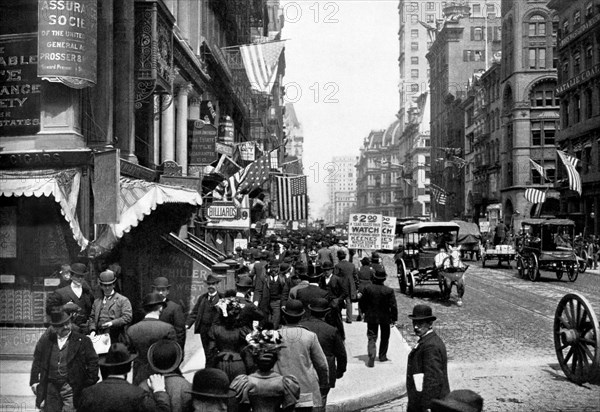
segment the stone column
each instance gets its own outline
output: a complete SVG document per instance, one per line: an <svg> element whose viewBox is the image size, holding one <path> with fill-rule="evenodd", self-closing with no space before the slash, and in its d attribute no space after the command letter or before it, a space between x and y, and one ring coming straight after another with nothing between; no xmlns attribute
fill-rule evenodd
<svg viewBox="0 0 600 412"><path fill-rule="evenodd" d="M200 119L200 109L201 99L197 97L192 97L194 98L188 98L188 102L189 114L188 118L196 120Z"/></svg>
<svg viewBox="0 0 600 412"><path fill-rule="evenodd" d="M188 83L180 86L177 92L177 119L176 142L176 161L182 168L182 175L187 176L188 161L187 156L187 139L188 101L188 96L193 87Z"/></svg>
<svg viewBox="0 0 600 412"><path fill-rule="evenodd" d="M161 163L168 160L175 161L175 140L174 117L174 107L173 96L169 95L164 95L160 97L161 101Z"/></svg>

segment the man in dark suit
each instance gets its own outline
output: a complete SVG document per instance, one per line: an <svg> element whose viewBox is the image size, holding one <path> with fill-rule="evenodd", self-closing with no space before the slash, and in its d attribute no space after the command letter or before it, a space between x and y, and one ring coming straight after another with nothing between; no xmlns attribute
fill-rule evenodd
<svg viewBox="0 0 600 412"><path fill-rule="evenodd" d="M254 321L260 322L264 319L264 315L250 299L250 292L252 288L252 280L247 274L239 277L236 283L236 298L243 306L243 307L238 316L239 323L252 329Z"/></svg>
<svg viewBox="0 0 600 412"><path fill-rule="evenodd" d="M168 279L164 277L159 277L153 280L152 291L161 294L165 299L166 305L159 318L161 321L166 322L174 326L177 337L177 341L184 351L186 336L186 323L185 314L181 305L174 302L168 298L170 290L170 284Z"/></svg>
<svg viewBox="0 0 600 412"><path fill-rule="evenodd" d="M146 314L144 319L128 328L127 333L133 346L139 356L133 363L133 384L138 385L146 379L152 374L152 369L148 363L147 354L149 347L154 343L162 339L167 339L176 341L176 333L172 324L159 320L160 316L166 305L163 295L153 292L144 296L142 305Z"/></svg>
<svg viewBox="0 0 600 412"><path fill-rule="evenodd" d="M381 362L387 361L387 352L389 343L390 331L390 326L397 321L397 305L393 289L384 285L387 276L385 271L379 270L373 274L373 284L366 286L362 293L359 302L361 310L364 314L364 319L367 324L368 352L369 357L367 366L373 368L376 354L376 343L378 336L378 329L381 329L381 337L378 354Z"/></svg>
<svg viewBox="0 0 600 412"><path fill-rule="evenodd" d="M36 407L40 408L44 402L44 411L51 412L60 412L64 410L74 410L79 407L80 396L83 389L95 383L98 379L98 358L91 341L88 337L73 330L70 316L59 307L55 307L50 313L51 325L47 333L42 335L36 345L30 376L30 385L33 392L36 396Z"/></svg>
<svg viewBox="0 0 600 412"><path fill-rule="evenodd" d="M101 372L105 378L100 382L83 390L79 410L89 412L104 412L108 411L119 412L129 412L133 411L144 412L171 412L170 397L165 390L165 378L159 374L151 375L148 379L148 386L152 392L147 392L139 386L127 382L127 375L131 369L132 362L138 355L129 353L125 345L121 343L113 343L105 357L99 361Z"/></svg>
<svg viewBox="0 0 600 412"><path fill-rule="evenodd" d="M331 299L328 290L324 289L319 285L322 275L321 273L312 273L305 276L308 281L308 285L304 287L298 288L295 293L296 299L302 302L306 312L305 314L305 318L310 318L309 304L313 303L317 298L323 298L327 300L328 305Z"/></svg>
<svg viewBox="0 0 600 412"><path fill-rule="evenodd" d="M338 275L342 281L341 286L344 296L344 300L346 311L346 323L352 323L352 302L354 298L355 300L358 286L358 270L354 264L345 260L347 256L345 250L338 250L337 255L339 262L334 269L334 273Z"/></svg>
<svg viewBox="0 0 600 412"><path fill-rule="evenodd" d="M332 310L326 315L325 319L327 323L335 327L340 333L344 341L345 339L345 334L341 312L346 297L344 293L344 289L342 285L343 281L339 273L334 273L334 265L330 262L325 262L322 267L323 268L321 283L321 287L328 292L330 304Z"/></svg>
<svg viewBox="0 0 600 412"><path fill-rule="evenodd" d="M215 306L223 294L217 291L217 284L222 280L211 273L207 277L206 282L207 288L207 292L199 297L194 307L190 313L186 322L188 330L194 324L194 333L199 334L202 344L204 350L205 356L209 353L209 331L211 327L217 319L219 314L219 309Z"/></svg>
<svg viewBox="0 0 600 412"><path fill-rule="evenodd" d="M72 325L76 327L76 331L87 334L88 330L87 324L92 308L94 297L89 285L85 282L84 277L87 273L85 264L76 263L70 266L70 283L64 287L60 288L55 291L55 302L63 306L64 310L71 315Z"/></svg>
<svg viewBox="0 0 600 412"><path fill-rule="evenodd" d="M347 355L343 340L338 330L324 321L324 317L331 310L328 300L324 298L316 298L308 306L311 313L311 318L300 321L300 325L315 333L327 359L329 374L329 381L327 386L321 385L321 394L324 406L327 404L327 396L331 388L335 388L335 383L337 379L341 379L347 368Z"/></svg>
<svg viewBox="0 0 600 412"><path fill-rule="evenodd" d="M268 265L268 252L258 252L259 260L256 261L250 272L250 276L253 280L255 286L258 278L266 273L266 269Z"/></svg>
<svg viewBox="0 0 600 412"><path fill-rule="evenodd" d="M263 313L273 325L273 329L278 329L281 321L281 308L285 307L287 301L289 296L289 283L284 275L280 273L280 261L271 261L266 269L266 273L260 276L255 279L254 300L255 304Z"/></svg>
<svg viewBox="0 0 600 412"><path fill-rule="evenodd" d="M447 369L447 354L445 344L433 330L433 322L437 319L432 314L432 308L423 304L414 306L412 315L408 315L412 320L415 333L419 338L417 345L409 354L408 359L407 374L408 412L421 412L432 408L432 400L445 398L450 392Z"/></svg>

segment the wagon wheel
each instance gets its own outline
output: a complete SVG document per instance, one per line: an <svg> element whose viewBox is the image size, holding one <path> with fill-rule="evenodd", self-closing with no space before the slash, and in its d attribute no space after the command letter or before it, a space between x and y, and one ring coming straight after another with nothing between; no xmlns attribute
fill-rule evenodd
<svg viewBox="0 0 600 412"><path fill-rule="evenodd" d="M516 265L519 277L524 279L526 275L527 268L524 259L520 256L518 256L516 260Z"/></svg>
<svg viewBox="0 0 600 412"><path fill-rule="evenodd" d="M597 318L586 298L578 294L566 294L560 301L555 312L554 325L554 340L557 357L562 370L570 381L579 384L592 381L598 375L600 366L600 326Z"/></svg>
<svg viewBox="0 0 600 412"><path fill-rule="evenodd" d="M563 276L563 269L564 268L560 267L556 269L556 276L558 280L561 280ZM568 272L568 269L567 270Z"/></svg>
<svg viewBox="0 0 600 412"><path fill-rule="evenodd" d="M403 259L400 259L400 265L398 265L398 279L401 293L405 294L407 289L407 269Z"/></svg>
<svg viewBox="0 0 600 412"><path fill-rule="evenodd" d="M412 272L408 271L407 273L407 277L406 294L412 298L414 294L415 280L415 278Z"/></svg>
<svg viewBox="0 0 600 412"><path fill-rule="evenodd" d="M536 254L532 253L529 257L528 268L528 278L533 282L537 281L538 280L540 276L539 267L539 263L538 258Z"/></svg>
<svg viewBox="0 0 600 412"><path fill-rule="evenodd" d="M575 263L570 263L567 270L567 275L570 282L575 282L576 278L577 279L579 272L575 267Z"/></svg>

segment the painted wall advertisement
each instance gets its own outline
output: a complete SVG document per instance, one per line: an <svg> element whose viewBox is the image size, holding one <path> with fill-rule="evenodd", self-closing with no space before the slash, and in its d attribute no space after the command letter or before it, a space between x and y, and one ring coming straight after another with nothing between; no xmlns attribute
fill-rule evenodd
<svg viewBox="0 0 600 412"><path fill-rule="evenodd" d="M21 34L17 36L8 36L0 39L0 136L17 136L34 134L40 131L40 89L41 83L37 77L38 58L37 53L37 40L35 35Z"/></svg>
<svg viewBox="0 0 600 412"><path fill-rule="evenodd" d="M217 136L217 128L200 120L188 120L188 163L191 165L206 165L211 163L217 159L217 155L215 147Z"/></svg>
<svg viewBox="0 0 600 412"><path fill-rule="evenodd" d="M349 220L348 237L348 248L365 249L381 249L382 216L378 214L366 214L350 214Z"/></svg>
<svg viewBox="0 0 600 412"><path fill-rule="evenodd" d="M38 76L51 81L57 81L74 88L81 88L88 87L96 83L97 77L96 69L97 51L97 0L61 1L48 1L39 1L38 26L38 53L39 59Z"/></svg>

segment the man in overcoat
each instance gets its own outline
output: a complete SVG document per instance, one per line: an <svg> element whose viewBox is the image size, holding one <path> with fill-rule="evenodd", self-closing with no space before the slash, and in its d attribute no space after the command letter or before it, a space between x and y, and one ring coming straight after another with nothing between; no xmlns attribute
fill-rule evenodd
<svg viewBox="0 0 600 412"><path fill-rule="evenodd" d="M132 320L132 307L128 298L115 291L114 287L117 280L115 273L109 269L99 274L99 281L103 296L95 300L93 305L88 324L88 328L92 338L97 334L109 333L112 342L126 342L125 330Z"/></svg>
<svg viewBox="0 0 600 412"><path fill-rule="evenodd" d="M420 304L415 306L412 314L407 316L412 319L414 331L419 338L418 343L409 354L408 359L406 384L408 396L408 412L421 412L429 410L434 399L441 399L450 393L447 369L447 354L445 345L438 335L433 331L433 322L437 319L432 314L432 308L427 305Z"/></svg>
<svg viewBox="0 0 600 412"><path fill-rule="evenodd" d="M186 322L188 329L194 326L194 333L200 335L201 342L204 350L205 356L209 353L209 330L218 318L220 312L216 306L219 299L223 297L221 293L217 291L217 284L222 280L211 273L207 277L206 282L207 288L207 292L199 297L194 307L190 313Z"/></svg>
<svg viewBox="0 0 600 412"><path fill-rule="evenodd" d="M148 378L152 373L147 357L147 353L150 346L159 340L166 339L176 341L176 332L173 325L160 320L160 316L166 305L164 297L155 291L144 296L142 304L146 315L141 321L129 327L127 333L133 346L139 356L133 361L133 384L138 385Z"/></svg>
<svg viewBox="0 0 600 412"><path fill-rule="evenodd" d="M339 262L334 269L334 273L340 277L342 281L341 286L344 293L344 301L346 312L346 323L352 323L353 318L352 313L352 300L357 298L356 297L358 286L358 271L355 265L349 261L345 260L347 255L344 250L338 250L337 255Z"/></svg>
<svg viewBox="0 0 600 412"><path fill-rule="evenodd" d="M311 317L300 322L300 325L315 333L327 360L329 373L329 380L326 385L321 385L322 404L324 407L327 403L327 397L330 390L335 387L336 380L342 378L347 368L347 355L344 342L338 330L324 321L324 316L331 310L328 300L323 298L315 298L308 306L311 313Z"/></svg>
<svg viewBox="0 0 600 412"><path fill-rule="evenodd" d="M281 321L281 309L285 306L289 296L289 283L284 275L280 273L280 261L272 261L266 269L266 273L255 278L254 300L255 304L263 313L273 325L274 329L278 329Z"/></svg>
<svg viewBox="0 0 600 412"><path fill-rule="evenodd" d="M322 275L321 273L313 273L306 276L309 284L304 287L300 288L299 287L295 293L295 298L303 303L305 310L305 318L310 317L309 304L313 303L316 299L321 298L326 299L329 303L331 299L328 290L324 289L319 285ZM326 265L329 266L330 264Z"/></svg>
<svg viewBox="0 0 600 412"><path fill-rule="evenodd" d="M373 276L373 283L365 287L360 298L359 303L361 310L364 314L364 319L367 324L368 352L369 357L367 366L373 368L376 354L376 343L378 336L378 330L381 330L381 336L378 353L380 362L387 362L387 353L391 329L391 325L397 321L397 305L393 289L383 284L387 276L384 270L378 269Z"/></svg>
<svg viewBox="0 0 600 412"><path fill-rule="evenodd" d="M87 326L92 307L94 301L94 297L89 285L85 282L84 277L87 273L85 264L75 263L70 266L70 281L67 285L56 290L54 294L56 299L63 307L68 314L72 314L71 323L76 327L78 332L87 334L88 330Z"/></svg>
<svg viewBox="0 0 600 412"><path fill-rule="evenodd" d="M156 292L160 294L165 298L166 306L162 311L159 319L174 326L177 336L177 340L183 351L185 347L186 331L186 317L184 312L182 306L174 302L168 298L170 291L170 285L169 280L165 277L158 277L154 279L152 286L152 292Z"/></svg>
<svg viewBox="0 0 600 412"><path fill-rule="evenodd" d="M40 408L43 404L44 412L59 412L73 410L79 407L81 393L84 388L93 385L98 379L98 357L89 338L83 334L73 331L70 316L62 310L56 310L50 313L51 325L48 331L42 335L36 345L30 375L30 385L33 392L36 396L36 407Z"/></svg>

